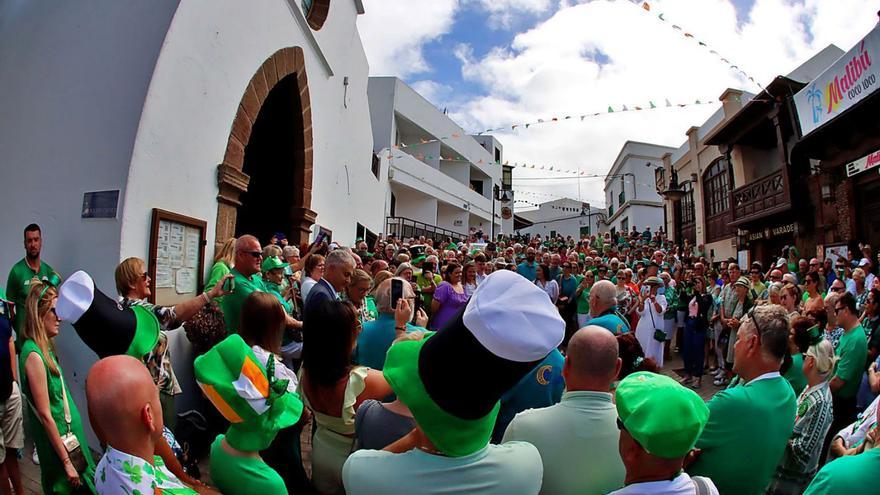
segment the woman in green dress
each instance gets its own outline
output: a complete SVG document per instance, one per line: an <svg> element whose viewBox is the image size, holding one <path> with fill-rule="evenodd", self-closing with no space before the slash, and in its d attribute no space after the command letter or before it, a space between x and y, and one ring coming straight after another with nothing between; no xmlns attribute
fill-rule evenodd
<svg viewBox="0 0 880 495"><path fill-rule="evenodd" d="M63 374L54 353L54 339L59 333L59 320L55 311L57 292L53 286L33 281L24 307L27 312L25 325L22 333L23 341L19 362L22 387L29 397L28 420L40 460L41 482L43 494L96 493L94 486L94 464L82 426L80 415L63 378ZM83 472L77 472L61 438L70 432L78 439L87 464ZM65 401L69 409L69 418L66 418Z"/></svg>

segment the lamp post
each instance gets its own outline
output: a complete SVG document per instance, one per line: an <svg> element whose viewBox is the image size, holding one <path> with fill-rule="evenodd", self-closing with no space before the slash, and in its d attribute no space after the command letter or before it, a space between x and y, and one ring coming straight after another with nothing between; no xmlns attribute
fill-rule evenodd
<svg viewBox="0 0 880 495"><path fill-rule="evenodd" d="M496 201L500 201L505 202L510 200L510 195L511 191L507 189L501 189L498 184L494 184L493 187L491 229L491 239L493 243L495 239L495 205Z"/></svg>

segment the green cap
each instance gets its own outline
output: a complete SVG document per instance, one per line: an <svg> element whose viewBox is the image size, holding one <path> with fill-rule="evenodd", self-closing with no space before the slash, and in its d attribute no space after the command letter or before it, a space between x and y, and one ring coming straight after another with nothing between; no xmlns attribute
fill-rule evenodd
<svg viewBox="0 0 880 495"><path fill-rule="evenodd" d="M264 259L261 265L261 272L265 273L278 268L283 268L289 266L289 263L283 262L279 257L275 256L271 256Z"/></svg>
<svg viewBox="0 0 880 495"><path fill-rule="evenodd" d="M0 300L8 301L7 297L6 296L6 292L4 288L2 287L0 287Z"/></svg>
<svg viewBox="0 0 880 495"><path fill-rule="evenodd" d="M231 425L225 438L233 448L248 452L256 452L268 448L279 430L296 424L302 414L303 404L298 395L287 390L288 380L277 380L274 373L275 357L271 355L268 361L268 369L261 364L251 349L238 334L232 334L201 356L195 359L194 368L197 383L212 403Z"/></svg>
<svg viewBox="0 0 880 495"><path fill-rule="evenodd" d="M675 459L683 457L694 447L708 420L709 410L703 400L693 391L684 387L668 376L647 372L636 372L623 379L619 384L615 392L615 401L620 422L637 443L651 455L662 458Z"/></svg>

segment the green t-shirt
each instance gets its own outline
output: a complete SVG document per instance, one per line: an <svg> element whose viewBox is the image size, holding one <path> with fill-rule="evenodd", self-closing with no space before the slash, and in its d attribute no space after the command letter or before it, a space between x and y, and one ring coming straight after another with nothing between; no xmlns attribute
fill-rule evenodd
<svg viewBox="0 0 880 495"><path fill-rule="evenodd" d="M803 369L804 358L802 353L797 353L792 356L792 365L783 376L791 385L797 397L807 387L807 380L804 374Z"/></svg>
<svg viewBox="0 0 880 495"><path fill-rule="evenodd" d="M579 314L590 314L590 307L589 300L591 287L586 287L577 298L577 307L576 312Z"/></svg>
<svg viewBox="0 0 880 495"><path fill-rule="evenodd" d="M25 309L25 303L32 279L35 277L42 281L48 281L53 273L57 274L53 268L42 260L39 269L37 273L28 266L26 259L23 258L17 263L11 269L7 279L7 296L8 300L15 304L15 318L13 322L14 327L17 333L20 333L25 321L26 310Z"/></svg>
<svg viewBox="0 0 880 495"><path fill-rule="evenodd" d="M860 324L841 336L837 350L837 354L840 358L837 364L834 376L844 380L845 384L838 392L839 396L845 398L854 397L859 389L867 358L867 345L864 328Z"/></svg>
<svg viewBox="0 0 880 495"><path fill-rule="evenodd" d="M205 285L205 290L208 291L212 289L223 277L230 273L230 267L223 261L219 261L213 264L209 277ZM220 296L214 299L219 305L222 300L223 296Z"/></svg>
<svg viewBox="0 0 880 495"><path fill-rule="evenodd" d="M791 386L784 378L778 376L771 378L757 380L718 392L707 404L710 411L709 420L695 446L703 451L687 470L689 474L710 477L721 494L753 495L762 494L783 454L794 427L796 412L796 398Z"/></svg>
<svg viewBox="0 0 880 495"><path fill-rule="evenodd" d="M263 280L255 274L249 279L233 268L230 273L233 274L235 286L233 292L225 296L221 302L220 306L223 312L227 330L227 334L237 333L239 322L241 308L245 299L254 291L268 292Z"/></svg>
<svg viewBox="0 0 880 495"><path fill-rule="evenodd" d="M837 495L848 494L860 494L875 493L880 485L880 448L875 448L860 454L840 457L824 466L817 474L803 495L810 495L833 494Z"/></svg>
<svg viewBox="0 0 880 495"><path fill-rule="evenodd" d="M224 435L218 435L210 448L210 466L211 478L222 493L234 495L239 494L283 494L288 493L284 482L280 475L260 458L244 457L233 455L226 451L221 444Z"/></svg>
<svg viewBox="0 0 880 495"><path fill-rule="evenodd" d="M431 304L433 300L433 293L428 293L421 291L423 307L428 314L430 314ZM416 282L419 288L422 289L431 285L429 280L424 277L422 273L416 274ZM434 274L433 278L436 287L442 283L442 279L440 275Z"/></svg>

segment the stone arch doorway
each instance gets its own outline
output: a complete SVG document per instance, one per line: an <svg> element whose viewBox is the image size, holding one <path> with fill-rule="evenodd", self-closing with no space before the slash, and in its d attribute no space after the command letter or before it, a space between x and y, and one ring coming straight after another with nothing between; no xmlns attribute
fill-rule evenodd
<svg viewBox="0 0 880 495"><path fill-rule="evenodd" d="M310 98L302 50L299 46L278 50L261 65L246 88L233 123L223 162L218 168L218 209L216 227L216 245L220 245L227 238L247 233L256 235L264 244L274 232L284 232L293 244L305 243L317 214L310 209L311 202L313 158Z"/></svg>

